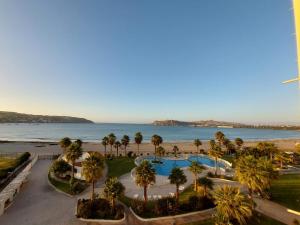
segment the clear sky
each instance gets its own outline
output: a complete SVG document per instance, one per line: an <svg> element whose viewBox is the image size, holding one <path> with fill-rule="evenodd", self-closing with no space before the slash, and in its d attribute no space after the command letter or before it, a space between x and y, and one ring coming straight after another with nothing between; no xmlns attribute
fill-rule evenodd
<svg viewBox="0 0 300 225"><path fill-rule="evenodd" d="M100 122L150 122L156 119L196 120L207 119L261 123L300 122L300 102L297 84L282 85L281 81L295 77L297 73L293 15L291 0L253 0L249 1L233 0L135 0L97 0L93 1L29 0L25 1L5 0L0 2L0 110L14 111L26 113L81 116Z"/></svg>

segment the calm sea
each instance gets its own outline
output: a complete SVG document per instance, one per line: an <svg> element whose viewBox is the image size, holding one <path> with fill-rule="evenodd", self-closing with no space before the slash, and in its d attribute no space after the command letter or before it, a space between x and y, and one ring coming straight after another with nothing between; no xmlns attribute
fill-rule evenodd
<svg viewBox="0 0 300 225"><path fill-rule="evenodd" d="M213 138L215 132L219 130L223 132L228 138L232 139L239 137L245 140L274 139L285 139L300 138L300 131L269 130L265 129L252 129L236 128L232 129L228 128L207 128L185 127L178 127L156 126L145 124L114 124L103 123L99 124L0 124L0 140L19 141L57 141L63 137L67 136L73 139L81 138L84 141L89 141L93 142L98 141L108 134L112 132L120 139L125 134L130 136L133 141L134 134L139 131L143 134L145 142L148 142L153 134L157 134L163 137L164 141L176 142L190 141L199 138L202 140L209 140Z"/></svg>

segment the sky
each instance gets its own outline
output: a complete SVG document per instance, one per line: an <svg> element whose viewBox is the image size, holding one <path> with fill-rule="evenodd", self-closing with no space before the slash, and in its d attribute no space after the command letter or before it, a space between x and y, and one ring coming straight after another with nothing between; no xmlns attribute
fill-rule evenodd
<svg viewBox="0 0 300 225"><path fill-rule="evenodd" d="M291 0L163 0L91 0L87 1L71 0L67 1L55 0L48 1L40 0L19 1L15 0L0 1L0 111L12 111L36 114L63 115L84 117L99 122L149 123L154 120L173 119L189 121L207 119L221 120L250 123L300 123L300 96L297 84L282 85L282 81L295 77L297 73L295 32Z"/></svg>

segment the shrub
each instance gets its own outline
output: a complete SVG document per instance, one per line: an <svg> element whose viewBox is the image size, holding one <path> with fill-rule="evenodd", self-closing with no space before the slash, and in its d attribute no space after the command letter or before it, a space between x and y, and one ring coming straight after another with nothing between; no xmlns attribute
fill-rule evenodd
<svg viewBox="0 0 300 225"><path fill-rule="evenodd" d="M133 199L131 202L131 207L135 213L139 214L137 215L142 215L145 211L144 202L142 201L137 199Z"/></svg>
<svg viewBox="0 0 300 225"><path fill-rule="evenodd" d="M155 202L154 210L154 214L158 216L162 216L171 215L175 213L176 211L176 202L175 198L169 197L164 198L160 199Z"/></svg>
<svg viewBox="0 0 300 225"><path fill-rule="evenodd" d="M60 176L65 173L69 171L71 171L71 167L68 163L63 160L56 160L53 164L51 170L52 168L52 170L55 174L56 175Z"/></svg>
<svg viewBox="0 0 300 225"><path fill-rule="evenodd" d="M132 158L133 154L132 150L131 152L130 150L127 154L127 157Z"/></svg>
<svg viewBox="0 0 300 225"><path fill-rule="evenodd" d="M83 181L80 181L74 178L71 178L69 181L70 188L70 192L73 194L78 194L82 192L85 188L85 183L84 185Z"/></svg>
<svg viewBox="0 0 300 225"><path fill-rule="evenodd" d="M29 152L26 152L22 154L18 157L18 164L20 165L28 160L30 157L31 156Z"/></svg>

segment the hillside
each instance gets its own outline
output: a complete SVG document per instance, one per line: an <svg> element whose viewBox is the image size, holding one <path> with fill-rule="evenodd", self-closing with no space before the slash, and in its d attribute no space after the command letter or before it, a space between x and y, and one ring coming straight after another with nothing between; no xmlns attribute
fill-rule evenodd
<svg viewBox="0 0 300 225"><path fill-rule="evenodd" d="M93 123L92 121L82 118L73 117L65 116L57 116L39 115L35 115L27 114L12 112L0 111L0 123Z"/></svg>

